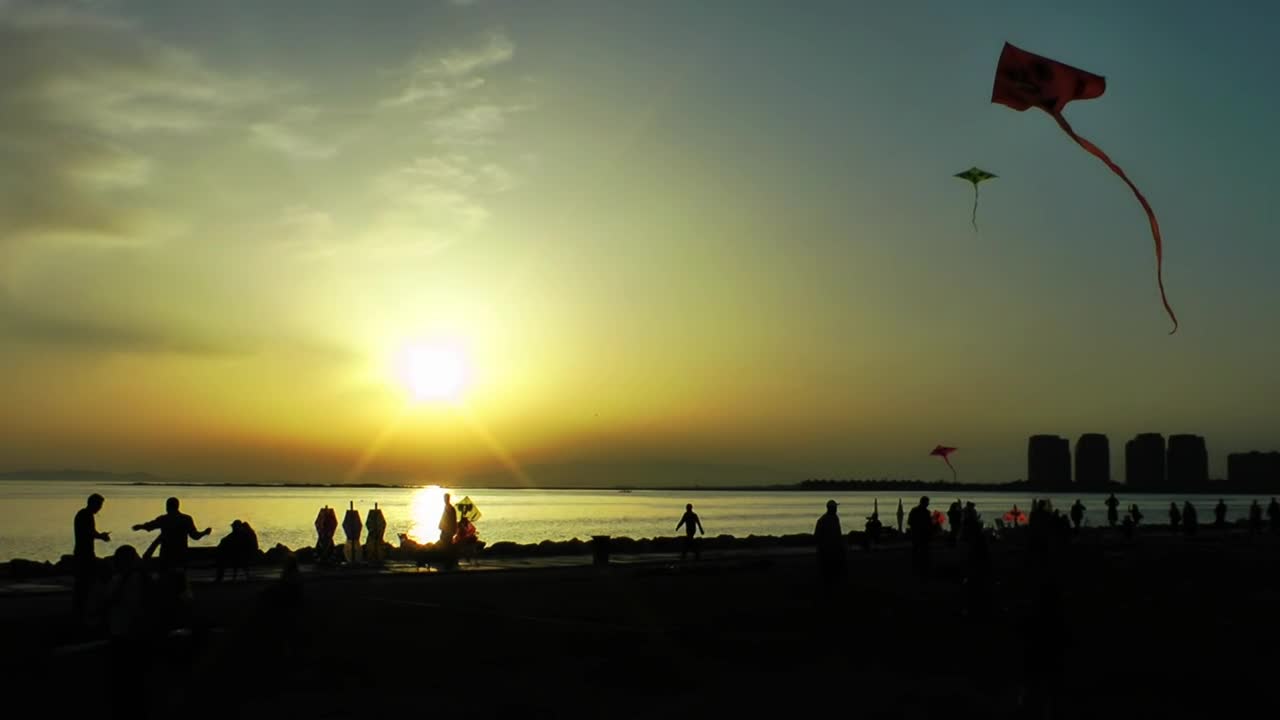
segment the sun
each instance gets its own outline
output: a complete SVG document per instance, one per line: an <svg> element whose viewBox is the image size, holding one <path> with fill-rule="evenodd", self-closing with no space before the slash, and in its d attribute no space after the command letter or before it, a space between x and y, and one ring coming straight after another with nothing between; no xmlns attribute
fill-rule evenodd
<svg viewBox="0 0 1280 720"><path fill-rule="evenodd" d="M465 351L457 345L442 343L415 343L404 348L399 357L398 368L399 379L414 401L419 403L430 402L456 403L462 400L471 380L471 374Z"/></svg>

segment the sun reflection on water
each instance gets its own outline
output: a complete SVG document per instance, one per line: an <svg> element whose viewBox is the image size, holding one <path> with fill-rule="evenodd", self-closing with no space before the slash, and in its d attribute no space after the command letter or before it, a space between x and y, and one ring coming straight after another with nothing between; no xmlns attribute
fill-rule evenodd
<svg viewBox="0 0 1280 720"><path fill-rule="evenodd" d="M438 486L427 486L414 491L410 504L411 522L408 534L411 539L419 543L435 542L439 537L439 531L438 527L444 504L444 496L447 490Z"/></svg>

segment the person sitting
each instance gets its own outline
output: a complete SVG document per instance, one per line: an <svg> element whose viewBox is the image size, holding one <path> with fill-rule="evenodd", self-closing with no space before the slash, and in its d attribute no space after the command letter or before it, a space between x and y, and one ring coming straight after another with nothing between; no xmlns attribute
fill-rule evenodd
<svg viewBox="0 0 1280 720"><path fill-rule="evenodd" d="M458 556L470 558L474 563L474 557L478 547L478 535L475 524L464 516L459 521L453 541Z"/></svg>

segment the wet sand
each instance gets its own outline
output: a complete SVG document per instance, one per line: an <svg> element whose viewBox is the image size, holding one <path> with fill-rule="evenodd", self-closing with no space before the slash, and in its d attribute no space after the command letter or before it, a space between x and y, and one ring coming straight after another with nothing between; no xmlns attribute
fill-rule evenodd
<svg viewBox="0 0 1280 720"><path fill-rule="evenodd" d="M901 546L851 554L849 582L835 597L821 592L811 555L732 556L695 563L656 561L600 568L578 566L485 572L308 576L300 610L274 611L260 601L268 583L196 586L197 609L203 626L215 628L188 647L177 641L155 661L130 673L154 715L249 718L406 716L425 717L751 717L818 713L824 708L859 717L1030 717L1028 705L1050 696L1058 717L1202 717L1265 704L1273 693L1280 634L1280 541L1206 532L1192 539L1149 533L1128 544L1115 533L1094 533L1056 553L1048 564L1036 563L1018 542L992 545L995 574L991 617L966 616L965 553L938 544L928 579L912 575L908 551ZM0 597L6 679L65 712L106 712L108 656L103 648L54 655L76 640L65 627L66 595ZM1062 588L1060 612L1041 601L1046 583Z"/></svg>

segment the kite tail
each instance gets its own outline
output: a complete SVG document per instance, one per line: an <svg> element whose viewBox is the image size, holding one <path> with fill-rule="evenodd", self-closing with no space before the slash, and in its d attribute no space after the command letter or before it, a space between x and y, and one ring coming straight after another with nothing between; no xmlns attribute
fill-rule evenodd
<svg viewBox="0 0 1280 720"><path fill-rule="evenodd" d="M1144 196L1120 167L1113 162L1105 152L1088 140L1076 134L1064 116L1058 112L1051 112L1052 117L1067 134L1085 150L1099 159L1127 184L1141 204L1148 217L1155 245L1158 284L1164 308L1174 324L1171 334L1178 330L1178 321L1167 300L1162 277L1162 238L1157 219L1153 210Z"/></svg>
<svg viewBox="0 0 1280 720"><path fill-rule="evenodd" d="M979 231L976 222L976 213L978 206L978 201L979 193L978 184L974 182L974 188L975 194L973 206L971 222L975 232Z"/></svg>
<svg viewBox="0 0 1280 720"><path fill-rule="evenodd" d="M958 482L958 475L956 470L952 464L950 463L949 458L944 455L943 458L946 463L953 473L953 482Z"/></svg>

